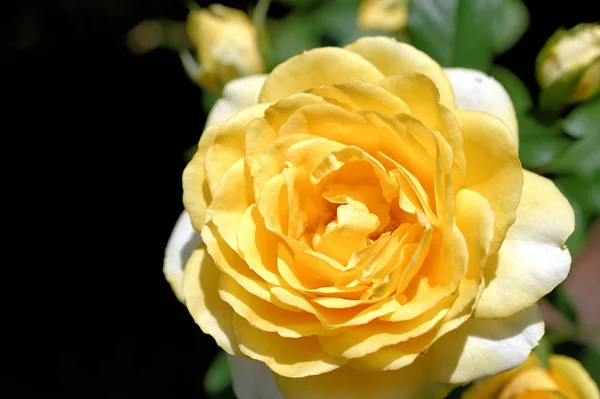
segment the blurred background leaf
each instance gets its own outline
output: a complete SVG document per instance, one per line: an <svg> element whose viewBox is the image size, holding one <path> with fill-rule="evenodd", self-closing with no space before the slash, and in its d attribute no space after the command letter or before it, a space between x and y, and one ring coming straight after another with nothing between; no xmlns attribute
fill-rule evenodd
<svg viewBox="0 0 600 399"><path fill-rule="evenodd" d="M589 134L569 145L567 149L555 158L548 167L549 170L556 173L571 173L591 177L600 169L600 158L599 154L600 144L600 135Z"/></svg>
<svg viewBox="0 0 600 399"><path fill-rule="evenodd" d="M558 311L569 321L576 324L578 321L578 316L576 307L574 303L570 297L568 293L563 287L559 285L550 293L546 296L549 300Z"/></svg>
<svg viewBox="0 0 600 399"><path fill-rule="evenodd" d="M600 98L597 98L590 101L586 102L572 110L563 121L563 128L566 133L576 138L582 137L586 135L591 135L600 136Z"/></svg>
<svg viewBox="0 0 600 399"><path fill-rule="evenodd" d="M299 7L310 7L315 5L322 1L320 0L276 0L277 2L288 6Z"/></svg>
<svg viewBox="0 0 600 399"><path fill-rule="evenodd" d="M211 398L227 398L228 390L232 384L232 380L227 359L227 354L221 350L214 359L206 373L204 379L204 389ZM231 397L235 399L235 396Z"/></svg>
<svg viewBox="0 0 600 399"><path fill-rule="evenodd" d="M500 9L498 15L493 20L493 48L495 53L499 54L503 53L512 47L522 36L526 31L529 25L529 13L525 5L522 0L501 0Z"/></svg>
<svg viewBox="0 0 600 399"><path fill-rule="evenodd" d="M317 3L306 1L300 1L301 5L293 10L287 15L280 19L269 21L268 31L272 48L272 61L271 68L293 56L315 47L328 46L344 46L363 36L370 35L357 28L357 9L361 0L329 0ZM295 1L289 0L284 3L295 3Z"/></svg>
<svg viewBox="0 0 600 399"><path fill-rule="evenodd" d="M312 11L296 10L280 20L270 20L268 24L268 31L271 45L272 63L271 68L293 56L301 53L306 50L319 46L320 40L320 33L318 28L308 23L312 15Z"/></svg>
<svg viewBox="0 0 600 399"><path fill-rule="evenodd" d="M589 345L585 346L580 354L579 359L584 368L588 371L593 380L600 386L600 346L592 344L587 344Z"/></svg>
<svg viewBox="0 0 600 399"><path fill-rule="evenodd" d="M493 38L494 32L494 20L499 14L501 7L501 0L412 0L409 4L409 11L407 25L407 30L411 43L428 54L445 67L457 66L477 69L486 72L490 71L494 50Z"/></svg>

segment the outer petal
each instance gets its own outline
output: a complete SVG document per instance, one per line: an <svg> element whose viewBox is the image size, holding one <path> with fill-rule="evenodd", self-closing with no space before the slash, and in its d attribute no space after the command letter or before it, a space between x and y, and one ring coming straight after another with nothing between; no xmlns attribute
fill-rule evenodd
<svg viewBox="0 0 600 399"><path fill-rule="evenodd" d="M574 212L568 201L550 180L525 170L522 198L517 211L517 219L510 228L499 252L487 262L484 273L487 285L476 308L475 317L482 318L504 318L528 308L553 289L566 278L570 268L571 256L564 243L574 230Z"/></svg>
<svg viewBox="0 0 600 399"><path fill-rule="evenodd" d="M518 367L505 372L490 378L480 380L471 385L462 395L460 399L482 399L497 398L506 384L513 378L520 373L526 370L539 367L540 363L535 353L532 354L525 363Z"/></svg>
<svg viewBox="0 0 600 399"><path fill-rule="evenodd" d="M240 354L234 332L233 323L233 309L218 296L218 284L221 273L217 268L212 258L207 252L205 244L201 244L194 251L186 266L184 276L184 296L188 310L203 332L212 336L220 347L230 354Z"/></svg>
<svg viewBox="0 0 600 399"><path fill-rule="evenodd" d="M278 386L286 399L328 399L333 398L356 399L374 398L380 399L417 398L435 399L445 397L449 392L450 387L443 384L430 383L427 371L430 366L426 357L422 357L409 366L393 371L367 373L357 371L348 366L340 368L331 372L301 379L287 378L275 375Z"/></svg>
<svg viewBox="0 0 600 399"><path fill-rule="evenodd" d="M347 46L347 49L360 55L379 69L384 76L390 76L404 72L418 72L427 75L436 85L440 93L440 103L448 108L452 110L456 108L454 100L454 96L451 85L446 75L440 65L425 53L408 44L402 43L392 38L379 36L381 37L364 37Z"/></svg>
<svg viewBox="0 0 600 399"><path fill-rule="evenodd" d="M201 136L198 144L198 148L191 161L189 162L184 170L182 178L183 182L183 201L185 208L189 213L192 225L199 231L205 222L207 205L212 198L203 166L207 152L213 145L218 132L226 122L210 125L205 130Z"/></svg>
<svg viewBox="0 0 600 399"><path fill-rule="evenodd" d="M259 102L274 102L289 95L301 92L307 89L355 79L373 82L379 81L384 77L378 69L359 55L344 49L331 47L313 49L293 57L276 67L269 75L259 96Z"/></svg>
<svg viewBox="0 0 600 399"><path fill-rule="evenodd" d="M229 365L233 380L233 387L235 394L238 399L284 399L277 386L272 371L262 362L238 356L228 356Z"/></svg>
<svg viewBox="0 0 600 399"><path fill-rule="evenodd" d="M180 302L184 302L183 289L183 279L185 266L193 251L202 241L199 233L194 230L190 221L189 214L184 210L180 215L174 227L166 247L163 266L163 272L172 289Z"/></svg>
<svg viewBox="0 0 600 399"><path fill-rule="evenodd" d="M569 357L558 355L554 355L549 358L549 372L562 390L571 393L576 393L581 399L600 399L600 394L599 389L588 373L578 361Z"/></svg>
<svg viewBox="0 0 600 399"><path fill-rule="evenodd" d="M214 105L207 117L206 126L226 120L235 114L249 107L258 103L258 96L267 77L265 74L247 76L233 80L226 84L220 98Z"/></svg>
<svg viewBox="0 0 600 399"><path fill-rule="evenodd" d="M536 305L507 319L472 319L466 322L462 326L441 338L432 347L430 355L432 356L432 378L437 381L461 384L480 378L500 373L518 366L525 362L532 350L538 343L544 333L544 324Z"/></svg>
<svg viewBox="0 0 600 399"><path fill-rule="evenodd" d="M501 119L510 129L516 141L518 142L518 125L515 110L509 95L501 84L493 78L479 71L473 69L457 68L445 68L444 71L450 80L455 97L457 108L462 109L480 111L488 113Z"/></svg>
<svg viewBox="0 0 600 399"><path fill-rule="evenodd" d="M464 146L467 165L467 174L461 188L468 188L477 192L487 199L495 215L494 238L491 244L490 253L498 251L509 227L514 223L516 216L516 210L520 200L523 178L523 172L519 159L516 145L507 126L499 119L483 112L466 110L458 110L456 114L463 137Z"/></svg>

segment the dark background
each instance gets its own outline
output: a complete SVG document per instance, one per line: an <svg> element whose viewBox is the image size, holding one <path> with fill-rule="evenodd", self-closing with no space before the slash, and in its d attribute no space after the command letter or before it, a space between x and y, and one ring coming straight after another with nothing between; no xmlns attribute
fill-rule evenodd
<svg viewBox="0 0 600 399"><path fill-rule="evenodd" d="M184 166L183 151L198 140L204 124L200 90L187 79L175 53L160 49L142 56L129 53L123 40L127 31L144 19L161 18L184 20L188 9L178 0L52 0L1 2L2 92L5 102L2 117L5 199L11 202L5 219L16 222L5 247L5 270L16 270L18 276L2 278L6 309L3 330L7 333L2 352L3 371L0 376L0 396L10 398L203 398L202 377L216 350L213 339L203 334L176 299L162 275L163 251L172 226L182 209L180 176ZM599 18L592 1L547 2L526 0L531 19L529 30L513 48L496 60L521 77L536 96L537 88L533 75L535 57L547 38L560 26L570 27L580 22L592 22ZM246 9L251 2L223 1L227 5ZM285 7L274 7L274 15L285 13Z"/></svg>

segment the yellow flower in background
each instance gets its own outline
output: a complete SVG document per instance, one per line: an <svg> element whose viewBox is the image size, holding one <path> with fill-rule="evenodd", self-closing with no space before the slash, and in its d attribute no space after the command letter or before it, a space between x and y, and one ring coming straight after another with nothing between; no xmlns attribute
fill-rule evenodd
<svg viewBox="0 0 600 399"><path fill-rule="evenodd" d="M510 98L499 83L480 72L461 69L442 69L433 59L413 47L385 37L362 38L344 48L316 48L289 59L266 76L254 76L230 82L212 110L197 151L183 173L185 227L175 229L165 259L165 273L171 282L183 274L183 286L176 288L197 324L229 353L234 386L239 399L278 398L385 398L442 397L454 386L522 365L545 331L535 303L566 278L572 260L564 243L574 229L573 209L550 180L523 170L518 158L516 120ZM183 268L186 251L198 241L202 237Z"/></svg>
<svg viewBox="0 0 600 399"><path fill-rule="evenodd" d="M557 82L574 82L573 89L570 94L570 102L581 102L595 94L600 86L600 24L581 24L570 30L560 30L552 37L548 41L538 57L537 64L537 78L541 88L545 89Z"/></svg>
<svg viewBox="0 0 600 399"><path fill-rule="evenodd" d="M543 368L537 356L533 353L524 364L510 371L477 382L463 393L462 399L600 399L600 393L597 386L588 373L578 361L570 357L559 355L551 355L548 360L548 369Z"/></svg>
<svg viewBox="0 0 600 399"><path fill-rule="evenodd" d="M360 29L364 31L394 32L396 33L401 31L405 28L408 15L408 0L362 0L358 10L358 18L357 23Z"/></svg>
<svg viewBox="0 0 600 399"><path fill-rule="evenodd" d="M206 89L215 93L219 93L225 84L232 80L240 77L264 72L264 65L259 48L256 29L249 17L244 12L218 4L212 4L207 9L193 10L189 13L187 23L188 34L197 52L197 57L200 64L198 71L192 72L200 85ZM184 59L184 63L189 61L189 57Z"/></svg>

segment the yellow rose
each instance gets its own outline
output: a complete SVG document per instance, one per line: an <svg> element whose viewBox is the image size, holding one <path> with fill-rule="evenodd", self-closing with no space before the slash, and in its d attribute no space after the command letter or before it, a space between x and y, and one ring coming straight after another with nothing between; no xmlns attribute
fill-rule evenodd
<svg viewBox="0 0 600 399"><path fill-rule="evenodd" d="M357 22L359 28L365 31L380 31L399 32L405 29L408 13L408 0L363 0L359 6Z"/></svg>
<svg viewBox="0 0 600 399"><path fill-rule="evenodd" d="M548 360L548 369L542 367L536 355L532 354L524 364L514 369L478 382L464 392L461 399L600 399L600 393L596 384L578 361L570 357L559 355L551 355Z"/></svg>
<svg viewBox="0 0 600 399"><path fill-rule="evenodd" d="M548 41L538 56L537 65L537 78L541 88L545 89L557 82L568 84L572 82L573 88L570 94L570 102L581 102L594 95L600 86L600 24L580 24L569 31L560 30L552 37Z"/></svg>
<svg viewBox="0 0 600 399"><path fill-rule="evenodd" d="M204 88L213 92L219 92L225 84L232 80L246 75L257 74L264 72L264 64L259 50L256 29L252 22L244 12L218 4L211 4L208 9L193 10L189 13L187 23L188 34L197 51L197 56L200 64L198 68L189 54L184 53L183 60L187 70L199 83Z"/></svg>
<svg viewBox="0 0 600 399"><path fill-rule="evenodd" d="M551 181L522 169L517 153L517 126L509 96L496 81L478 72L456 69L444 70L423 52L388 37L362 38L344 48L317 48L279 64L260 84L258 77L232 82L211 113L196 154L183 173L185 215L202 240L185 266L182 291L186 307L202 329L229 353L236 394L241 399L276 398L413 398L420 394L440 398L454 386L522 365L545 331L535 303L566 278L571 260L565 241L574 229L573 210ZM176 233L171 250L181 252L195 238ZM169 265L168 250L164 273L182 274L182 264ZM256 105L234 107L255 98Z"/></svg>

